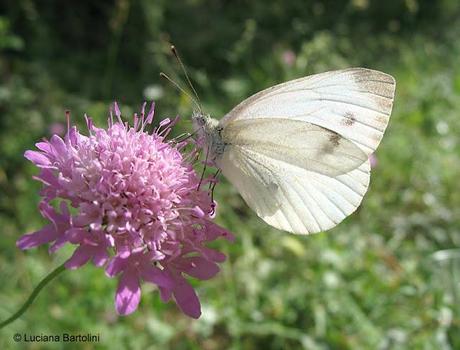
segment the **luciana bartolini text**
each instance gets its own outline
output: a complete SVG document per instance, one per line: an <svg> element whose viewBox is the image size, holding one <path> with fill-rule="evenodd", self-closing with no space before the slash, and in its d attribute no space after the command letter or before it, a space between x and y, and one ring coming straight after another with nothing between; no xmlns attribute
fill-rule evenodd
<svg viewBox="0 0 460 350"><path fill-rule="evenodd" d="M33 343L40 343L63 342L71 343L86 342L100 342L100 334L90 334L92 333L84 334L71 334L67 333L57 334L28 334L24 333L18 340L17 333L15 341L19 341Z"/></svg>

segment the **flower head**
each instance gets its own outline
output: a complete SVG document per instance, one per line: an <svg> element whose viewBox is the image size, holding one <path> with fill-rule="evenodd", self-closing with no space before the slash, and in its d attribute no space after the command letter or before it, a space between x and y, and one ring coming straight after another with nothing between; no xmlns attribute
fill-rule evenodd
<svg viewBox="0 0 460 350"><path fill-rule="evenodd" d="M36 144L38 151L26 151L24 156L42 170L35 178L43 183L39 208L42 215L51 223L38 231L23 236L17 241L18 248L27 249L51 242L49 250L53 252L66 244L76 245L76 249L65 265L69 269L77 269L91 260L96 266L104 266L108 277L120 276L115 301L117 313L128 315L137 309L141 294L140 281L157 284L162 300L166 302L172 297L184 313L197 319L200 315L200 303L194 290L187 280L185 275L204 280L213 277L219 270L217 263L224 262L225 255L206 246L207 243L221 237L232 240L231 234L211 221L214 214L214 206L207 191L199 189L199 179L192 166L191 162L196 152L196 146L186 154L183 149L192 142L186 141L179 143L167 142L165 138L177 120L164 119L151 135L144 131L146 125L152 123L154 112L153 104L146 116L144 103L140 116L134 114L134 125L130 126L122 120L119 108L115 103L116 122L110 113L107 130L95 126L90 118L86 117L89 135L85 136L79 133L76 127L70 127L64 139L56 135Z"/></svg>

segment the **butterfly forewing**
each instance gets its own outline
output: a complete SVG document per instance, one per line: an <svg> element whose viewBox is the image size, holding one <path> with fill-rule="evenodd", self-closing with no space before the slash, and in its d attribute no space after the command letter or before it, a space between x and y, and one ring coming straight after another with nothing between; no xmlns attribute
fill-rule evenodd
<svg viewBox="0 0 460 350"><path fill-rule="evenodd" d="M303 121L318 125L333 131L352 141L368 155L375 151L382 137L388 123L392 108L395 89L395 83L394 78L385 73L363 68L353 68L323 73L291 81L271 87L252 96L238 105L224 117L220 124L223 128L230 123L235 123L240 120L263 118L282 118Z"/></svg>
<svg viewBox="0 0 460 350"><path fill-rule="evenodd" d="M246 119L228 123L222 133L222 140L230 147L237 147L266 156L268 160L273 159L304 169L331 176L335 176L353 170L367 160L367 155L352 142L344 138L337 133L316 125L306 122L295 120L272 118L260 118L258 119Z"/></svg>

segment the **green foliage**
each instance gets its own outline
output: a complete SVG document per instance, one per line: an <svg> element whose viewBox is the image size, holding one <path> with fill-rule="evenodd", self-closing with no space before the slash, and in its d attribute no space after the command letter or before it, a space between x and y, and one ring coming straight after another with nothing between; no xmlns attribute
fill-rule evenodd
<svg viewBox="0 0 460 350"><path fill-rule="evenodd" d="M140 309L130 317L117 318L112 304L117 281L105 278L103 270L90 266L64 274L51 284L22 318L0 332L0 349L18 348L11 338L15 332L32 334L101 333L101 344L73 344L82 348L147 349L456 349L460 348L460 143L460 76L459 7L456 0L430 1L415 0L381 1L362 0L338 1L163 1L131 0L66 2L6 1L0 19L0 225L3 237L0 243L0 319L5 319L17 309L40 279L72 253L67 249L50 258L45 247L21 253L14 245L19 235L36 230L44 223L37 210L39 185L30 178L37 172L22 156L39 139L62 127L65 109L71 109L74 121L82 125L84 111L101 124L105 122L108 103L117 98L127 116L145 99L156 98L158 116L184 116L178 131L190 130L191 103L159 79L161 69L176 77L181 73L169 52L169 41L175 42L195 81L205 109L218 118L247 95L278 82L318 72L351 66L365 66L393 74L397 82L397 94L391 123L377 153L378 165L373 171L370 189L359 211L330 232L304 237L283 234L262 223L225 180L217 187L218 221L237 235L235 244L218 243L230 256L217 278L197 285L203 305L203 316L197 322L185 318L173 304L162 305L157 292L145 286ZM63 344L28 344L35 349L61 349Z"/></svg>

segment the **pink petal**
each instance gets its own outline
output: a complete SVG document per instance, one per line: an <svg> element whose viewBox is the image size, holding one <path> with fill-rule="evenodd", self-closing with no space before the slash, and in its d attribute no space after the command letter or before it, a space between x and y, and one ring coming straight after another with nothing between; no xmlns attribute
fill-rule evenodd
<svg viewBox="0 0 460 350"><path fill-rule="evenodd" d="M205 226L206 230L205 230L207 238L206 240L209 241L214 240L220 237L222 237L226 239L231 242L233 242L235 238L234 238L233 234L216 224L210 221L205 220Z"/></svg>
<svg viewBox="0 0 460 350"><path fill-rule="evenodd" d="M67 154L68 152L67 147L62 138L57 135L53 135L50 141L54 149L56 155L61 156L63 156Z"/></svg>
<svg viewBox="0 0 460 350"><path fill-rule="evenodd" d="M172 289L174 283L171 277L168 276L168 275L158 268L153 266L149 266L151 267L145 268L143 269L141 273L142 278L146 281L168 289Z"/></svg>
<svg viewBox="0 0 460 350"><path fill-rule="evenodd" d="M121 112L119 108L118 104L115 100L114 104L114 108L115 114L119 119L121 116Z"/></svg>
<svg viewBox="0 0 460 350"><path fill-rule="evenodd" d="M172 293L172 288L167 288L159 287L160 295L161 300L165 303L169 301L171 299Z"/></svg>
<svg viewBox="0 0 460 350"><path fill-rule="evenodd" d="M115 276L122 271L126 267L127 263L127 259L124 259L119 257L115 257L110 260L110 261L105 271L106 275L109 277L113 277Z"/></svg>
<svg viewBox="0 0 460 350"><path fill-rule="evenodd" d="M53 223L57 231L59 228L59 222L62 221L62 215L59 215L53 207L44 201L42 200L39 204L39 208L41 215L49 220Z"/></svg>
<svg viewBox="0 0 460 350"><path fill-rule="evenodd" d="M139 283L139 279L135 272L131 269L125 271L121 277L119 281L115 299L115 305L117 312L121 315L126 315L130 314L136 310L140 301L141 291Z"/></svg>
<svg viewBox="0 0 460 350"><path fill-rule="evenodd" d="M49 251L50 253L54 253L55 252L59 249L63 247L68 241L66 236L65 235L61 235L61 236L57 238L55 242L50 246Z"/></svg>
<svg viewBox="0 0 460 350"><path fill-rule="evenodd" d="M66 142L70 143L73 147L74 146L78 143L78 132L75 126L72 126L68 131L65 137Z"/></svg>
<svg viewBox="0 0 460 350"><path fill-rule="evenodd" d="M216 250L206 247L200 247L199 250L202 254L203 256L209 260L216 262L224 262L226 259L226 255Z"/></svg>
<svg viewBox="0 0 460 350"><path fill-rule="evenodd" d="M182 277L178 277L176 285L173 291L174 297L177 304L183 313L193 318L198 319L201 314L201 308L199 300L197 295L193 287Z"/></svg>
<svg viewBox="0 0 460 350"><path fill-rule="evenodd" d="M46 153L50 153L51 151L51 147L49 142L47 141L42 141L44 142L39 142L34 145L40 150Z"/></svg>
<svg viewBox="0 0 460 350"><path fill-rule="evenodd" d="M150 108L150 109L147 116L146 123L149 124L153 121L155 106L155 104L156 103L152 102Z"/></svg>
<svg viewBox="0 0 460 350"><path fill-rule="evenodd" d="M165 126L166 125L170 123L171 122L170 118L166 118L164 119L159 123L159 127Z"/></svg>
<svg viewBox="0 0 460 350"><path fill-rule="evenodd" d="M88 130L93 130L93 126L94 126L92 118L90 117L85 113L84 116L87 126Z"/></svg>
<svg viewBox="0 0 460 350"><path fill-rule="evenodd" d="M76 269L87 263L92 256L93 251L92 251L91 247L90 247L86 245L80 245L74 252L70 259L65 263L65 267L68 269Z"/></svg>
<svg viewBox="0 0 460 350"><path fill-rule="evenodd" d="M54 225L48 225L40 230L30 234L23 235L16 243L18 248L24 250L32 248L43 244L48 243L56 239L58 235L57 231L55 229Z"/></svg>
<svg viewBox="0 0 460 350"><path fill-rule="evenodd" d="M65 202L61 202L59 208L60 206L61 214L61 215L65 217L65 218L70 220L70 212L68 206L69 205Z"/></svg>
<svg viewBox="0 0 460 350"><path fill-rule="evenodd" d="M78 244L82 243L83 239L88 235L88 231L82 228L76 227L72 227L65 232L65 236L68 241L73 244Z"/></svg>
<svg viewBox="0 0 460 350"><path fill-rule="evenodd" d="M215 276L220 270L217 264L208 260L207 260L202 257L191 257L183 259L183 260L188 263L188 267L184 269L184 272L191 276L202 280L206 280L211 278Z"/></svg>
<svg viewBox="0 0 460 350"><path fill-rule="evenodd" d="M195 216L199 218L203 218L206 214L204 212L199 206L195 206L192 210L192 214L196 215Z"/></svg>
<svg viewBox="0 0 460 350"><path fill-rule="evenodd" d="M129 246L125 245L118 245L117 248L118 256L120 256L120 258L126 259L130 257L131 253L131 250Z"/></svg>
<svg viewBox="0 0 460 350"><path fill-rule="evenodd" d="M32 162L36 165L40 167L41 166L47 166L51 164L51 163L47 156L39 152L29 150L24 153L24 157Z"/></svg>
<svg viewBox="0 0 460 350"><path fill-rule="evenodd" d="M92 260L95 265L96 266L100 267L104 265L105 265L108 260L109 256L107 252L107 249L99 246L95 253Z"/></svg>
<svg viewBox="0 0 460 350"><path fill-rule="evenodd" d="M59 183L52 170L48 168L42 168L41 171L39 175L32 177L35 179L47 185L58 188L60 187Z"/></svg>

